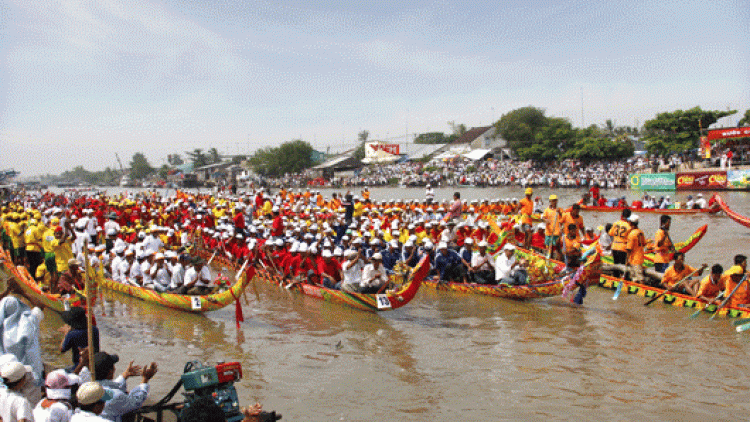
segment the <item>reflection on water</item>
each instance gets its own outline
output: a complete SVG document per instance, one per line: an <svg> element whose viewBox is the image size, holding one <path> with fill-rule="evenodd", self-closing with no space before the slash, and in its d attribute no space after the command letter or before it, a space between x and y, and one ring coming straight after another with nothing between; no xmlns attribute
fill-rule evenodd
<svg viewBox="0 0 750 422"><path fill-rule="evenodd" d="M287 421L382 421L587 420L673 420L726 419L747 414L749 336L735 333L727 320L687 319L690 310L657 304L644 308L645 298L624 294L615 302L610 291L591 289L582 308L559 298L522 302L423 289L408 306L389 313L370 314L296 294L260 281L255 294L252 283L242 301L246 321L236 330L233 306L202 316L175 311L106 291L96 310L104 350L119 352L124 362L134 359L138 363L157 360L161 372L153 379L153 396L164 395L177 381L186 361L240 361L245 375L238 388L242 403L263 402L267 408L280 410ZM734 253L746 253L750 231L723 216L676 216L671 238L683 240L702 224L709 224L708 234L688 257L689 263L728 263ZM60 317L48 311L43 322L42 342L46 359L61 367L69 363L69 355L58 355ZM520 196L520 190L486 189L460 189L464 198ZM373 190L373 198L386 199L393 195L422 198L423 189ZM747 193L730 193L726 201L740 213L750 215ZM616 214L583 213L586 225L595 226L618 219ZM658 215L641 215L641 227L649 238L656 231ZM562 204L574 202L580 191L560 191ZM550 192L539 188L535 194L545 198Z"/></svg>

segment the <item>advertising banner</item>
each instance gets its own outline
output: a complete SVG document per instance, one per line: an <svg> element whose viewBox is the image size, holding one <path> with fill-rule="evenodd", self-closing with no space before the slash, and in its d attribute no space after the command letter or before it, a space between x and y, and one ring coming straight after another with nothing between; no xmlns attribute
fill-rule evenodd
<svg viewBox="0 0 750 422"><path fill-rule="evenodd" d="M400 158L399 154L400 150L400 146L397 144L383 144L375 142L365 143L365 158L363 162L368 164L373 163L390 163L396 161Z"/></svg>
<svg viewBox="0 0 750 422"><path fill-rule="evenodd" d="M676 176L676 186L677 190L698 190L702 189L711 190L722 190L726 188L727 184L727 171L707 171L705 172L700 172L678 173Z"/></svg>
<svg viewBox="0 0 750 422"><path fill-rule="evenodd" d="M750 137L750 127L738 127L734 128L709 129L707 139L710 141L721 139L726 139L746 137Z"/></svg>
<svg viewBox="0 0 750 422"><path fill-rule="evenodd" d="M659 191L674 191L676 187L675 173L656 173L654 174L634 174L630 176L631 189L646 191L654 190Z"/></svg>
<svg viewBox="0 0 750 422"><path fill-rule="evenodd" d="M727 189L743 189L745 190L750 189L750 169L743 170L727 170Z"/></svg>

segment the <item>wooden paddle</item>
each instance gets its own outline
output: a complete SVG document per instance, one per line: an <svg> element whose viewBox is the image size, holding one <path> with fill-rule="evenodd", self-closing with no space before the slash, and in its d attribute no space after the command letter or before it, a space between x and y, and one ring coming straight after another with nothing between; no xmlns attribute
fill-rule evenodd
<svg viewBox="0 0 750 422"><path fill-rule="evenodd" d="M677 288L681 286L684 281L698 273L702 271L706 268L706 264L700 268L692 272L680 280L671 287L665 290L645 303L644 306L648 306L652 303L660 298L666 294L673 291L677 290Z"/></svg>
<svg viewBox="0 0 750 422"><path fill-rule="evenodd" d="M206 265L209 266L210 266L212 262L216 255L217 252L216 249L210 258Z"/></svg>
<svg viewBox="0 0 750 422"><path fill-rule="evenodd" d="M88 274L89 263L88 248L88 241L84 240L83 248L84 260L84 270L83 274L85 287L87 326L87 344L90 346L94 345L93 338L93 305L94 299L92 290L93 288L91 280ZM89 362L94 362L95 350L93 347L88 347L88 352ZM92 379L96 379L94 364L89 364Z"/></svg>
<svg viewBox="0 0 750 422"><path fill-rule="evenodd" d="M739 318L735 320L731 323L735 326L743 325L749 323L750 323L750 318Z"/></svg>
<svg viewBox="0 0 750 422"><path fill-rule="evenodd" d="M748 330L749 328L750 330L750 322L743 324L736 327L736 331L739 332L743 332Z"/></svg>
<svg viewBox="0 0 750 422"><path fill-rule="evenodd" d="M689 319L693 319L697 318L700 314L702 312L705 310L705 307L698 310L689 316ZM721 299L724 295L724 291L721 291L714 300ZM750 322L750 318L748 318L749 323Z"/></svg>
<svg viewBox="0 0 750 422"><path fill-rule="evenodd" d="M616 301L618 299L621 292L624 284L625 284L624 280L621 280L618 285L612 298L613 301Z"/></svg>
<svg viewBox="0 0 750 422"><path fill-rule="evenodd" d="M729 301L739 288L743 282L745 282L747 278L748 273L745 273L743 277L737 284L730 294L731 295L727 296L717 308L709 319L714 319L721 309L723 309Z"/></svg>

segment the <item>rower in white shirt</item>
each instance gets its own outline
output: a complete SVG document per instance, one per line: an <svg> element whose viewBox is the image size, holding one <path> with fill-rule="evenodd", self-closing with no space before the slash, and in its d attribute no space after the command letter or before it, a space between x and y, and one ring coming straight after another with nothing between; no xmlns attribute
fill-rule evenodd
<svg viewBox="0 0 750 422"><path fill-rule="evenodd" d="M503 251L497 258L495 264L495 279L498 284L503 283L505 284L518 285L526 284L527 273L517 260L515 254L515 246L511 244L507 244L503 247Z"/></svg>

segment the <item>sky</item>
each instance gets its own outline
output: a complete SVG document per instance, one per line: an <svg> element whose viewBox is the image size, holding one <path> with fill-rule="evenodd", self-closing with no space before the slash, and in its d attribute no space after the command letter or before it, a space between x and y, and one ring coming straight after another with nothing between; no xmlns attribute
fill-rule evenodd
<svg viewBox="0 0 750 422"><path fill-rule="evenodd" d="M750 0L515 1L356 1L150 0L5 0L0 3L0 169L14 168L25 176L60 173L81 164L88 170L117 169L116 153L126 166L135 152L143 152L154 167L166 163L167 154L215 147L223 154L250 154L259 148L301 138L322 151L338 151L355 146L358 132L367 129L374 140L430 131L450 132L450 120L470 127L488 125L515 108L531 105L545 109L548 116L568 118L575 126L602 125L610 118L618 125L636 126L664 111L700 107L713 110L740 109L740 114L722 120L719 124L733 127L750 104Z"/></svg>

